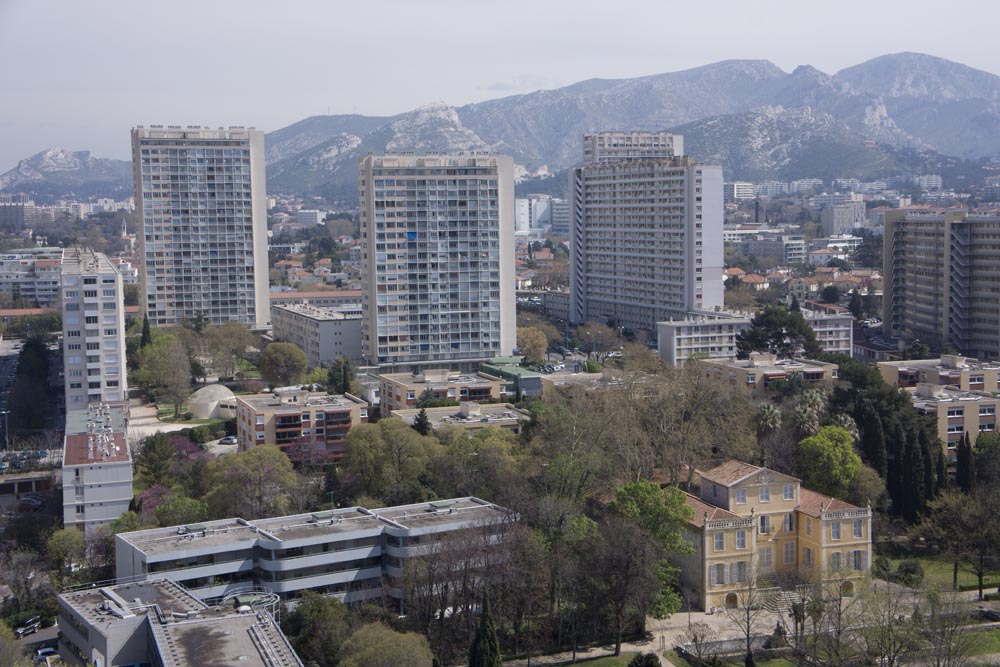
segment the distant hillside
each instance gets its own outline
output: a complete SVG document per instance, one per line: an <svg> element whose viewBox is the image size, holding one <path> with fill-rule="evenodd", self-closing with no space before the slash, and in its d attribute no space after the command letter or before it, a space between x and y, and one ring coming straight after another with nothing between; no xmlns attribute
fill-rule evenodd
<svg viewBox="0 0 1000 667"><path fill-rule="evenodd" d="M0 175L0 192L23 192L29 194L36 202L44 203L63 198L107 197L121 199L132 195L133 183L131 162L127 161L92 157L89 151L70 152L60 148L52 148L20 161L16 167Z"/></svg>

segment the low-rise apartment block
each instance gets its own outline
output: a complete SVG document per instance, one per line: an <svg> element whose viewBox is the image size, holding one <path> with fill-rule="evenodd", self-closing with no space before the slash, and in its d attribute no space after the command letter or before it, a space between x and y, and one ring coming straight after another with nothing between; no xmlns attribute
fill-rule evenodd
<svg viewBox="0 0 1000 667"><path fill-rule="evenodd" d="M86 410L67 413L62 465L63 507L64 527L78 529L86 533L99 526L111 523L128 510L133 497L133 482L132 459L126 437L127 403L116 404L93 404Z"/></svg>
<svg viewBox="0 0 1000 667"><path fill-rule="evenodd" d="M713 375L738 386L745 386L752 389L759 387L767 387L775 382L800 379L810 383L829 383L837 378L838 367L836 364L797 358L779 360L775 354L752 353L749 359L740 360L710 359L702 359L697 362L704 365Z"/></svg>
<svg viewBox="0 0 1000 667"><path fill-rule="evenodd" d="M63 248L37 247L33 248L15 249L0 253L0 291L11 295L17 304L26 307L37 307L42 308L57 307L60 294Z"/></svg>
<svg viewBox="0 0 1000 667"><path fill-rule="evenodd" d="M274 340L293 343L305 352L310 369L343 357L356 361L362 360L361 343L362 322L361 305L357 303L330 307L324 307L308 304L271 305L271 317Z"/></svg>
<svg viewBox="0 0 1000 667"><path fill-rule="evenodd" d="M884 361L877 363L876 367L884 381L891 386L906 388L916 387L920 383L952 386L964 391L973 391L993 393L1000 391L1000 362L983 362L958 355L943 355L936 359L893 361Z"/></svg>
<svg viewBox="0 0 1000 667"><path fill-rule="evenodd" d="M238 665L245 667L303 667L301 662L272 616L274 596L260 593L246 595L240 607L228 600L217 606L209 606L175 583L166 579L139 583L123 583L97 588L90 587L58 595L59 653L63 661L74 666L156 665L160 667L190 667L196 665Z"/></svg>
<svg viewBox="0 0 1000 667"><path fill-rule="evenodd" d="M473 402L463 402L457 407L441 407L427 408L425 412L433 428L457 427L467 430L477 430L492 427L508 430L516 434L520 432L522 424L531 420L530 412L516 408L513 404L490 404L484 405ZM420 410L416 409L402 409L392 411L389 416L399 418L412 426Z"/></svg>
<svg viewBox="0 0 1000 667"><path fill-rule="evenodd" d="M853 594L855 582L867 576L871 562L871 508L860 508L802 487L800 480L768 469L738 461L730 461L700 474L699 495L686 494L687 505L693 510L693 518L687 523L685 537L694 548L694 554L686 558L681 569L682 586L691 591L704 610L737 607L740 593L750 585L777 593L783 581L805 581L815 583L836 583L845 594Z"/></svg>
<svg viewBox="0 0 1000 667"><path fill-rule="evenodd" d="M368 402L349 394L335 395L310 391L308 387L283 387L268 393L238 396L236 402L237 437L239 449L244 451L256 446L272 444L277 446L294 462L307 462L318 463L341 460L344 456L347 432L354 426L368 421Z"/></svg>
<svg viewBox="0 0 1000 667"><path fill-rule="evenodd" d="M132 581L158 577L181 583L199 600L218 598L248 587L264 587L287 601L293 601L305 591L334 595L347 603L385 597L398 603L402 597L399 585L409 563L415 557L428 554L432 544L514 520L510 511L478 498L466 497L372 510L356 507L249 521L237 518L117 534L116 539L116 573L119 580Z"/></svg>
<svg viewBox="0 0 1000 667"><path fill-rule="evenodd" d="M938 437L945 443L950 454L954 454L960 440L968 433L974 445L979 433L996 430L996 418L999 399L996 394L983 391L963 391L944 386L925 383L918 383L912 394L913 404L919 414L935 417Z"/></svg>
<svg viewBox="0 0 1000 667"><path fill-rule="evenodd" d="M381 385L380 394L381 408L383 415L395 410L417 408L422 399L482 402L500 401L514 398L515 390L512 382L482 372L474 373L465 373L444 369L424 370L418 373L401 373L381 374L379 377Z"/></svg>

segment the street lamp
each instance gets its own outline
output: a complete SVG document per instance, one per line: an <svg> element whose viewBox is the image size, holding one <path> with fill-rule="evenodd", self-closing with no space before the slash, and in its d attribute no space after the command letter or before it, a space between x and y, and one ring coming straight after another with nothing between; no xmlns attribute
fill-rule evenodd
<svg viewBox="0 0 1000 667"><path fill-rule="evenodd" d="M9 446L8 433L8 416L11 412L4 410L6 411L0 411L0 414L2 414L4 419L4 445L3 449L7 450Z"/></svg>

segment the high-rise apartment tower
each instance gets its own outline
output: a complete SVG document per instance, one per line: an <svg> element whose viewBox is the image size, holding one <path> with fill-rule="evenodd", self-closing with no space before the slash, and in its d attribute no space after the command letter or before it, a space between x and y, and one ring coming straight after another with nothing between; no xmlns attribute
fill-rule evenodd
<svg viewBox="0 0 1000 667"><path fill-rule="evenodd" d="M657 322L681 317L689 310L711 310L723 306L723 184L721 167L699 164L674 152L683 146L681 138L664 132L613 132L584 136L585 165L573 170L570 177L571 315L572 322L603 321L617 327L655 332Z"/></svg>
<svg viewBox="0 0 1000 667"><path fill-rule="evenodd" d="M171 326L202 314L214 325L236 320L258 327L267 326L269 317L264 154L263 132L239 127L215 130L197 127L155 126L132 129L133 162L141 269L140 290L144 310L153 326Z"/></svg>
<svg viewBox="0 0 1000 667"><path fill-rule="evenodd" d="M363 311L364 315L362 353L369 363L406 371L444 363L454 369L476 361L511 354L516 342L513 241L514 217L513 161L510 157L488 154L429 155L393 154L361 158L359 163L362 252Z"/></svg>

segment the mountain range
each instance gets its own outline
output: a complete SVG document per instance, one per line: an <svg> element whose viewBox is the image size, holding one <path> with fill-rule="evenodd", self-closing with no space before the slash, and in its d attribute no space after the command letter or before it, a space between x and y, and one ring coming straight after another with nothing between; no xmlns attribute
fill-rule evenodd
<svg viewBox="0 0 1000 667"><path fill-rule="evenodd" d="M440 101L393 117L338 115L309 117L265 136L269 192L313 194L351 201L357 188L356 158L369 152L489 150L512 154L521 178L534 185L579 163L582 133L610 129L664 129L684 134L686 152L700 161L723 164L727 179L872 177L911 173L941 173L952 186L978 177L981 162L1000 157L1000 76L924 54L903 53L882 56L830 75L805 64L788 73L767 60L730 60L683 71L626 79L592 79L563 87L454 107ZM128 162L92 159L86 152L72 154L54 149L28 159L0 178L0 191L54 191L63 186L128 188ZM53 154L78 156L79 170L67 169L70 160L51 160Z"/></svg>

